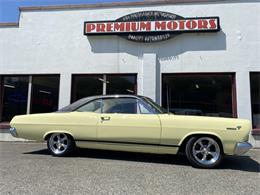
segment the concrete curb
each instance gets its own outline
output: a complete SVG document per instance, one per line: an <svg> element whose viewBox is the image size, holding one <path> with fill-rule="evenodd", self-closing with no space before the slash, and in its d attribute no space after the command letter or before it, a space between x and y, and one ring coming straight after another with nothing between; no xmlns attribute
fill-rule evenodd
<svg viewBox="0 0 260 195"><path fill-rule="evenodd" d="M25 142L30 141L25 139L20 138L16 138L12 136L9 132L9 129L0 129L0 141L14 141Z"/></svg>
<svg viewBox="0 0 260 195"><path fill-rule="evenodd" d="M20 138L16 138L14 137L9 133L0 133L0 141L7 141L5 142L10 141L16 141L17 143L17 141L21 142L25 142L30 141L25 139Z"/></svg>

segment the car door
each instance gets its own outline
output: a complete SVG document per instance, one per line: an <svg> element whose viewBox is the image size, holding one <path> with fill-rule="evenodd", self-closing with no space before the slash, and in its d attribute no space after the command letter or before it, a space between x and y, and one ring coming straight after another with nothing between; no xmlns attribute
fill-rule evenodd
<svg viewBox="0 0 260 195"><path fill-rule="evenodd" d="M102 101L103 106L101 115L97 125L97 137L99 141L114 143L143 144L154 144L156 145L160 143L161 127L160 120L158 115L151 113L138 99L134 98L130 98L104 98Z"/></svg>

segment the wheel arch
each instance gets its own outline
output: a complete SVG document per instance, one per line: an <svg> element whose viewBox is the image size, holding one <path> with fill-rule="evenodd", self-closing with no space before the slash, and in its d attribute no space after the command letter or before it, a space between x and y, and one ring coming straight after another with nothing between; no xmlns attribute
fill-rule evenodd
<svg viewBox="0 0 260 195"><path fill-rule="evenodd" d="M63 130L52 130L54 131L49 131L44 134L43 139L46 141L49 137L51 134L56 133L63 133L70 136L73 140L74 138L74 137L69 131Z"/></svg>
<svg viewBox="0 0 260 195"><path fill-rule="evenodd" d="M206 136L216 139L217 142L219 143L221 151L224 153L225 153L224 150L222 139L221 140L220 136L214 133L204 132L194 132L189 134L188 134L182 138L182 139L179 143L180 147L178 151L178 153L185 153L185 148L187 143L190 138L195 137L201 137Z"/></svg>

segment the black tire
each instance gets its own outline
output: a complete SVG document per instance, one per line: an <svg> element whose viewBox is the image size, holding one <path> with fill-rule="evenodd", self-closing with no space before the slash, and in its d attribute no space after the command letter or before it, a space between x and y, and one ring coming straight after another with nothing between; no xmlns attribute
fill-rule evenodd
<svg viewBox="0 0 260 195"><path fill-rule="evenodd" d="M223 158L223 153L221 144L217 139L210 137L207 136L199 137L196 136L189 139L186 145L185 152L186 155L189 161L193 167L202 168L216 168L221 162Z"/></svg>
<svg viewBox="0 0 260 195"><path fill-rule="evenodd" d="M50 153L54 156L59 156L57 157L65 156L69 155L74 149L75 147L75 143L72 137L69 135L62 133L54 133L49 136L48 137L47 142L47 146Z"/></svg>

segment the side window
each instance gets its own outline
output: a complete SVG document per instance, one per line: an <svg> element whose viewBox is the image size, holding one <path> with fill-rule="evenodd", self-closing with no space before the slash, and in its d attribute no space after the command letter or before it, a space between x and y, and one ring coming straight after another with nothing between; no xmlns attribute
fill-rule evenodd
<svg viewBox="0 0 260 195"><path fill-rule="evenodd" d="M96 100L92 101L82 106L75 111L79 112L90 112L101 113L101 100Z"/></svg>
<svg viewBox="0 0 260 195"><path fill-rule="evenodd" d="M109 99L103 99L103 105L102 112L105 113L118 113L133 114L137 114L137 109L138 107L137 100L133 98L113 98Z"/></svg>
<svg viewBox="0 0 260 195"><path fill-rule="evenodd" d="M140 114L154 114L148 109L147 109L145 105L140 101L138 101L139 108L140 110Z"/></svg>

